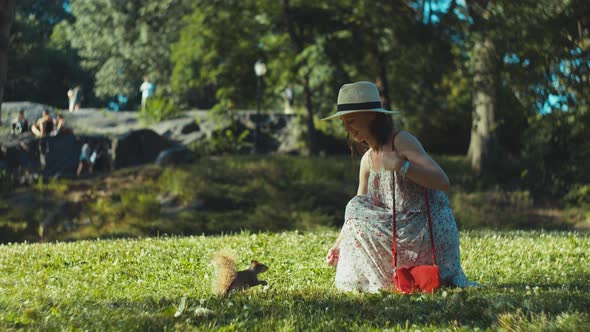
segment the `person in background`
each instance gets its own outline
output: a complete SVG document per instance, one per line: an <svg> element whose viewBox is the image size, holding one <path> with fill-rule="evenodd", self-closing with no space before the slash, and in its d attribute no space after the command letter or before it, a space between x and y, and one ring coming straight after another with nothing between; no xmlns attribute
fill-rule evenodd
<svg viewBox="0 0 590 332"><path fill-rule="evenodd" d="M79 84L72 89L69 89L67 93L69 104L69 112L76 112L79 110L81 103L82 98L81 87Z"/></svg>
<svg viewBox="0 0 590 332"><path fill-rule="evenodd" d="M36 122L32 127L31 125L31 130L36 137L44 137L49 135L52 131L54 127L53 119L52 118L47 110L42 111L42 117L36 121Z"/></svg>
<svg viewBox="0 0 590 332"><path fill-rule="evenodd" d="M51 136L55 136L59 134L64 131L65 127L65 120L62 114L60 113L56 116L54 128L52 132L51 131Z"/></svg>
<svg viewBox="0 0 590 332"><path fill-rule="evenodd" d="M293 114L294 110L293 111L294 101L294 92L292 84L289 84L285 90L284 92L285 106L285 111L284 109L285 114Z"/></svg>
<svg viewBox="0 0 590 332"><path fill-rule="evenodd" d="M25 117L24 112L23 110L20 110L17 117L14 121L11 126L11 134L14 135L18 135L29 130L29 125L28 121Z"/></svg>
<svg viewBox="0 0 590 332"><path fill-rule="evenodd" d="M142 95L141 106L142 110L145 109L148 99L152 97L154 95L155 89L155 84L151 82L148 76L144 76L144 81L141 85L139 89Z"/></svg>
<svg viewBox="0 0 590 332"><path fill-rule="evenodd" d="M89 173L92 174L93 169L91 159L92 154L92 150L90 144L86 142L82 146L80 155L79 159L79 163L76 174L79 177L84 169L84 168L88 168Z"/></svg>

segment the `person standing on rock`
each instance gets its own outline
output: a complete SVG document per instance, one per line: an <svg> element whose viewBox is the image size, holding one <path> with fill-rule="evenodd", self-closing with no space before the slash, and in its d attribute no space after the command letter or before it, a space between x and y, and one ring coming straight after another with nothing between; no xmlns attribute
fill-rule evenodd
<svg viewBox="0 0 590 332"><path fill-rule="evenodd" d="M285 90L284 92L285 106L285 111L284 109L285 114L293 114L294 112L294 108L293 110L294 104L294 92L292 84L289 84Z"/></svg>
<svg viewBox="0 0 590 332"><path fill-rule="evenodd" d="M146 106L148 99L152 97L155 91L155 83L151 82L148 76L144 76L144 81L141 85L139 90L142 94L141 106L142 110L144 110Z"/></svg>
<svg viewBox="0 0 590 332"><path fill-rule="evenodd" d="M81 102L82 97L81 88L79 84L72 89L69 89L67 93L69 104L69 112L76 112L79 110Z"/></svg>

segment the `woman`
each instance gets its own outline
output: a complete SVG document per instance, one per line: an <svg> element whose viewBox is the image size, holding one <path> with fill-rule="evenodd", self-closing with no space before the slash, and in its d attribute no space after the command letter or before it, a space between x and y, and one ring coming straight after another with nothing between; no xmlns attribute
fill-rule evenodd
<svg viewBox="0 0 590 332"><path fill-rule="evenodd" d="M440 270L441 280L445 285L463 287L477 284L467 281L460 264L458 230L445 192L449 187L449 179L439 165L427 154L418 140L408 132L395 130L390 114L398 113L381 108L380 97L376 85L370 82L357 82L341 87L338 97L338 112L324 120L339 118L348 132L356 142L365 142L370 148L361 158L358 193L346 206L345 222L338 238L328 253L327 263L336 267L336 287L343 290L357 290L374 293L392 288L392 234L394 191L395 200L398 267L432 264L432 252L424 191L426 190L430 204L437 264Z"/></svg>

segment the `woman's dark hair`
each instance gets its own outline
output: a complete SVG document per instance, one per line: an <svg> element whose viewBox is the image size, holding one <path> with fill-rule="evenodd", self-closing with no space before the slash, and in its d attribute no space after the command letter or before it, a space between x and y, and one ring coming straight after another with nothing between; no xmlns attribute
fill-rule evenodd
<svg viewBox="0 0 590 332"><path fill-rule="evenodd" d="M376 116L372 121L369 126L369 130L372 134L376 136L378 144L375 148L378 151L382 149L383 145L385 145L388 139L392 133L397 134L397 130L394 128L394 124L391 115L379 112L375 112ZM355 149L361 156L369 149L368 143L363 142L358 143L350 140L348 135L347 140L351 154L351 158L353 158Z"/></svg>
<svg viewBox="0 0 590 332"><path fill-rule="evenodd" d="M381 150L383 146L391 136L393 132L394 128L392 117L389 115L384 113L376 112L376 116L370 124L369 126L369 130L372 134L376 136L378 144L376 148L377 151Z"/></svg>

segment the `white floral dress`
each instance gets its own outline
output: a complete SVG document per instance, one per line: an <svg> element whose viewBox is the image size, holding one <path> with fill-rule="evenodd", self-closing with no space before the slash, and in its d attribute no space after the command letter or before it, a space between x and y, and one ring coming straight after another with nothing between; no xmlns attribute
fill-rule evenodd
<svg viewBox="0 0 590 332"><path fill-rule="evenodd" d="M398 266L427 265L432 264L432 254L424 192L425 188L398 174L388 170L374 171L371 164L368 184L368 194L353 197L346 206L345 221L341 231L340 253L336 271L335 283L337 288L343 290L356 290L373 293L383 289L390 289L392 284L392 228L393 224L392 173L395 181L396 220L398 248ZM463 272L460 262L458 230L446 194L441 191L428 189L428 194L435 241L437 265L440 269L441 279L444 285L462 287L478 285L468 281Z"/></svg>

